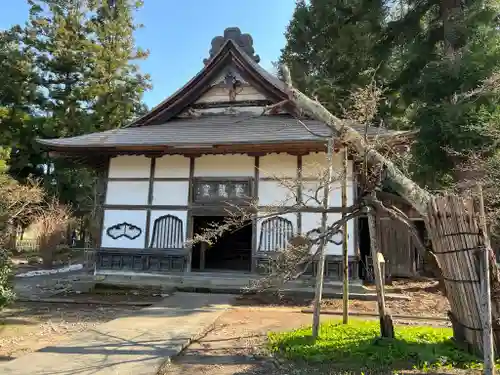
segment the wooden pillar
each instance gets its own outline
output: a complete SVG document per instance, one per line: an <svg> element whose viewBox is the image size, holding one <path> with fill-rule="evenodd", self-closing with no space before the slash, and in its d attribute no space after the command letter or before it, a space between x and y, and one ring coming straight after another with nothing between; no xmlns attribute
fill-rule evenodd
<svg viewBox="0 0 500 375"><path fill-rule="evenodd" d="M348 244L348 224L345 222L342 229L343 233L342 250L343 284L343 324L348 324L349 304L349 267ZM341 190L342 212L342 218L344 219L346 215L347 203L347 188L348 168L347 149L344 148L342 155L342 183Z"/></svg>
<svg viewBox="0 0 500 375"><path fill-rule="evenodd" d="M251 271L252 273L257 271L257 260L258 230L258 211L256 211L253 217L252 222L252 239L251 262ZM259 193L260 167L260 157L255 155L254 160L254 173L253 186L252 193L257 203L256 206L258 206Z"/></svg>
<svg viewBox="0 0 500 375"><path fill-rule="evenodd" d="M370 235L371 257L372 255L373 266L377 295L377 300L379 313L381 337L394 338L394 330L391 316L387 312L385 304L385 295L382 271L384 260L383 256L379 249L378 238L378 234L376 226L376 217L372 208L368 207L368 219Z"/></svg>
<svg viewBox="0 0 500 375"><path fill-rule="evenodd" d="M355 255L357 264L358 265L351 276L351 279L359 279L359 263L362 259L361 260L360 247L360 219L361 218L357 217L352 220L354 239L353 237ZM359 167L359 163L352 161L351 180L352 184L353 204L357 204L359 197L359 188L358 184L359 182L358 175Z"/></svg>
<svg viewBox="0 0 500 375"><path fill-rule="evenodd" d="M110 162L110 158L108 157L105 162L102 168L99 172L98 179L98 202L96 202L99 206L98 215L101 217L98 217L99 223L97 230L98 231L94 234L98 237L94 239L97 248L100 248L102 243L102 234L104 226L105 206L107 192L109 171Z"/></svg>
<svg viewBox="0 0 500 375"><path fill-rule="evenodd" d="M208 245L206 242L201 242L200 245L200 263L199 267L200 271L204 271L205 270L206 256L206 252Z"/></svg>
<svg viewBox="0 0 500 375"><path fill-rule="evenodd" d="M298 154L297 159L297 179L298 183L297 190L297 204L301 205L302 201L302 191L303 189L302 184L303 174L302 170L303 166L303 156ZM302 232L302 211L298 211L297 214L297 234L301 234Z"/></svg>
<svg viewBox="0 0 500 375"><path fill-rule="evenodd" d="M156 167L156 157L151 157L150 164L150 170L149 181L148 194L147 203L148 207L146 213L146 221L145 232L144 249L149 248L150 227L151 215L151 208L153 201L155 171Z"/></svg>
<svg viewBox="0 0 500 375"><path fill-rule="evenodd" d="M186 222L187 230L187 240L190 241L192 240L194 235L193 230L194 232L192 209L192 205L194 194L194 178L195 158L193 155L190 159L189 175L188 192L188 200L187 223ZM192 243L187 248L186 264L185 271L189 273L191 272L192 252Z"/></svg>
<svg viewBox="0 0 500 375"><path fill-rule="evenodd" d="M318 271L316 277L314 308L312 330L313 339L316 340L319 334L320 318L320 313L323 289L326 258L326 248L328 243L324 235L326 234L328 216L327 211L329 207L329 200L331 183L333 171L333 165L332 161L333 155L333 139L328 139L328 147L327 158L328 168L326 181L323 181L324 186L323 191L321 227L321 233L323 236L320 241L319 248L319 254Z"/></svg>

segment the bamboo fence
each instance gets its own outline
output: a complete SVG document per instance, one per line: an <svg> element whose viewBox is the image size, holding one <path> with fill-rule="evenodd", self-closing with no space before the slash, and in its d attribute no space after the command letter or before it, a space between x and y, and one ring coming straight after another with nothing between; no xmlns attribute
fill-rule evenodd
<svg viewBox="0 0 500 375"><path fill-rule="evenodd" d="M453 327L455 339L459 345L466 345L468 350L483 352L481 309L482 296L480 284L481 280L478 255L485 247L484 235L480 228L480 221L478 220L479 210L473 199L450 195L439 197L433 197L428 205L427 226L429 230L435 255L441 269L451 309L449 314Z"/></svg>

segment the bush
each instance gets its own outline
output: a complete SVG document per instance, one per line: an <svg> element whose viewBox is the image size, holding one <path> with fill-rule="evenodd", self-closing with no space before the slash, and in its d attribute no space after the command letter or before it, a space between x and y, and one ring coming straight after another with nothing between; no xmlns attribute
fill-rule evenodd
<svg viewBox="0 0 500 375"><path fill-rule="evenodd" d="M312 342L310 326L289 332L269 334L269 345L272 352L279 353L289 359L304 362L315 365L326 365L330 368L349 370L383 369L395 371L416 369L420 370L449 368L480 369L482 365L480 360L456 347L452 339L452 328L446 328L401 326L395 326L396 339L383 339L379 337L380 333L379 322L373 321L351 320L350 324L344 325L335 320L321 325L321 334L316 342Z"/></svg>
<svg viewBox="0 0 500 375"><path fill-rule="evenodd" d="M40 253L45 268L51 268L58 252L58 248L63 241L64 243L65 233L68 227L72 222L71 212L68 207L60 204L54 199L47 202L43 210L41 210L35 219L33 227L39 245Z"/></svg>
<svg viewBox="0 0 500 375"><path fill-rule="evenodd" d="M13 274L12 269L12 264L8 255L8 252L0 248L0 308L4 307L13 301L15 297L15 295L12 289L12 282L11 284Z"/></svg>

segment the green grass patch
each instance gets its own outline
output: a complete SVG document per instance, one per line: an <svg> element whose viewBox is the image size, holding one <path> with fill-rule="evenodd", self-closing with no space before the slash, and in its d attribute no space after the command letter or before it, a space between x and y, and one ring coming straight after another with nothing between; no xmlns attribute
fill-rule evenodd
<svg viewBox="0 0 500 375"><path fill-rule="evenodd" d="M309 364L318 364L327 362L329 367L347 370L372 369L409 370L414 369L423 370L451 368L470 369L481 369L482 365L480 359L456 347L452 339L452 328L401 326L395 326L395 339L380 339L379 321L352 320L348 325L344 325L335 320L327 322L321 325L320 337L314 343L311 337L311 326L288 332L276 333L269 333L269 347L271 351L282 355L288 359L305 362Z"/></svg>

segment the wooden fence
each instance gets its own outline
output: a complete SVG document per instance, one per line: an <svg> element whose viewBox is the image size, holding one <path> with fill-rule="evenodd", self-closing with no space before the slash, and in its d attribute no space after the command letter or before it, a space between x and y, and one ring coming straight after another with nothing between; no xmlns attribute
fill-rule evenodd
<svg viewBox="0 0 500 375"><path fill-rule="evenodd" d="M433 250L441 269L451 310L449 314L453 325L455 339L460 343L465 344L471 348L483 350L481 307L482 298L481 287L481 274L479 266L479 253L485 249L485 237L478 220L479 211L472 198L465 198L457 196L434 197L428 205L428 215L430 234L433 245ZM499 312L493 302L493 320L499 316ZM497 337L499 331L498 322L493 328ZM490 250L490 257L494 265L494 253ZM498 275L494 273L494 277L498 279Z"/></svg>

